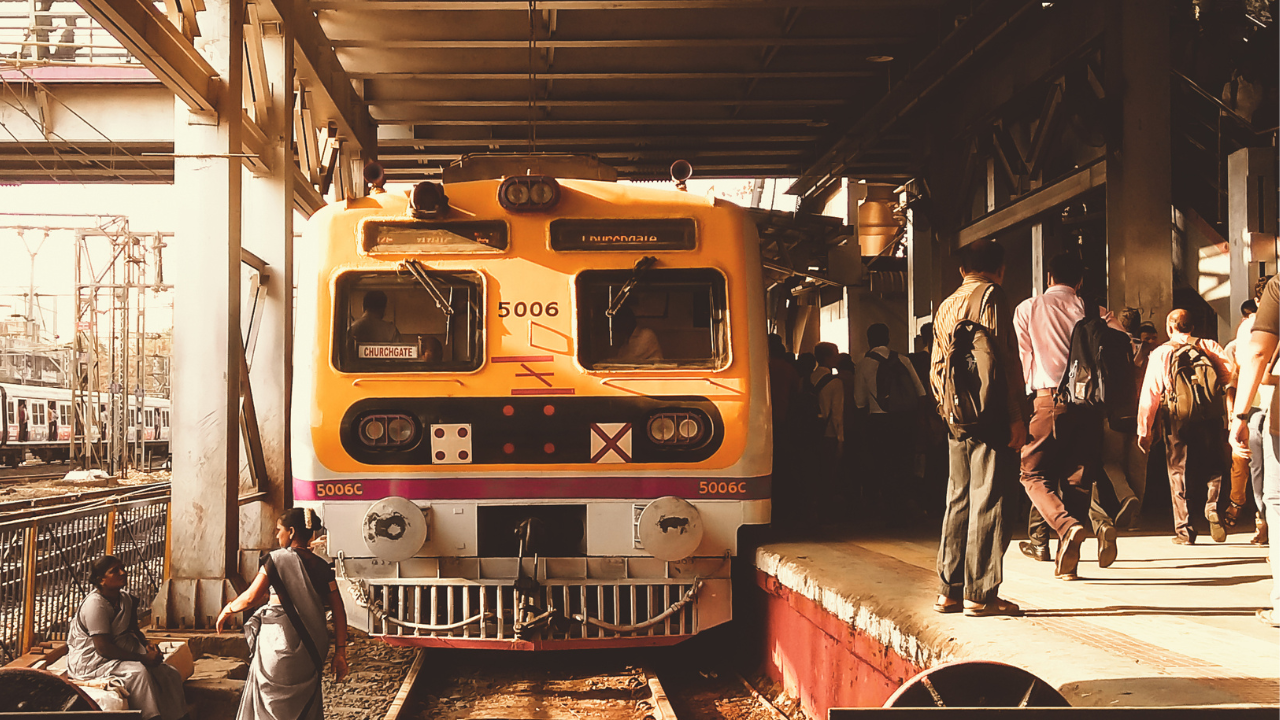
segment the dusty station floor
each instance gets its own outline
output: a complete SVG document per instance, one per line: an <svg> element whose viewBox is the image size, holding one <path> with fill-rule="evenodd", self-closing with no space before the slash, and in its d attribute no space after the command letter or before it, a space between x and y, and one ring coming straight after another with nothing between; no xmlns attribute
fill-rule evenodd
<svg viewBox="0 0 1280 720"><path fill-rule="evenodd" d="M13 483L0 487L0 503L66 495L74 495L81 492L99 490L113 487L120 488L166 482L170 482L170 471L160 470L149 472L141 472L130 469L125 476L114 480L94 480L86 482L72 482L59 478L24 481L17 475ZM43 474L66 474L71 469L65 464L24 466L34 470L39 470Z"/></svg>
<svg viewBox="0 0 1280 720"><path fill-rule="evenodd" d="M1254 612L1268 604L1272 581L1267 548L1249 544L1253 524L1234 530L1224 543L1214 543L1205 531L1194 546L1173 545L1167 519L1147 519L1141 531L1120 533L1118 561L1105 570L1097 565L1096 541L1089 538L1082 549L1078 581L1056 580L1051 562L1035 561L1020 553L1018 533L1005 556L1001 596L1021 604L1025 618L968 618L931 612L937 589L936 565L937 533L923 528L873 532L833 531L820 541L782 537L763 546L766 552L792 559L817 582L847 596L879 596L902 620L903 630L969 658L998 660L1025 668L1061 690L1073 705L1114 706L1156 706L1280 702L1280 638L1277 630L1258 622Z"/></svg>

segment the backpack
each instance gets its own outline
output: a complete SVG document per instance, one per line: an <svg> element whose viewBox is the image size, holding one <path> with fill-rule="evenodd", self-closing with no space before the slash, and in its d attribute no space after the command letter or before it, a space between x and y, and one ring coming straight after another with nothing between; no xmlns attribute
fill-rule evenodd
<svg viewBox="0 0 1280 720"><path fill-rule="evenodd" d="M938 398L941 415L954 439L959 441L973 438L991 442L998 442L1002 433L1007 433L1007 414L1003 374L991 335L986 327L966 318L978 315L992 286L976 291L970 296L965 314L951 332L951 346L943 359L942 376L942 397Z"/></svg>
<svg viewBox="0 0 1280 720"><path fill-rule="evenodd" d="M1168 362L1170 383L1165 393L1163 404L1167 414L1170 433L1180 437L1184 428L1204 421L1221 421L1224 413L1224 387L1216 366L1208 355L1197 343L1171 344L1174 348Z"/></svg>
<svg viewBox="0 0 1280 720"><path fill-rule="evenodd" d="M1132 343L1128 334L1110 327L1101 317L1099 306L1085 303L1085 315L1075 326L1071 334L1067 366L1057 391L1058 401L1066 404L1099 408L1104 409L1113 428L1136 418L1138 388L1133 360Z"/></svg>
<svg viewBox="0 0 1280 720"><path fill-rule="evenodd" d="M874 358L877 362L875 400L880 409L888 414L915 411L918 396L913 382L899 355L894 351L890 350L887 358L883 358L870 352L866 353L866 358Z"/></svg>
<svg viewBox="0 0 1280 720"><path fill-rule="evenodd" d="M809 378L805 378L799 391L792 397L788 411L788 423L799 437L811 438L822 437L825 433L827 422L821 415L819 396L823 388L836 377L830 371L815 384L810 382Z"/></svg>

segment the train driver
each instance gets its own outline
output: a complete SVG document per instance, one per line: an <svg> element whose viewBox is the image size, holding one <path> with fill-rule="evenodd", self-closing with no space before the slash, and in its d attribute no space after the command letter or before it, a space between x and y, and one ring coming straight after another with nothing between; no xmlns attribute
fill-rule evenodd
<svg viewBox="0 0 1280 720"><path fill-rule="evenodd" d="M395 324L384 319L388 301L387 295L383 291L377 290L372 290L365 293L363 300L363 314L350 325L349 332L350 336L355 342L376 343L392 343L398 341L399 335Z"/></svg>
<svg viewBox="0 0 1280 720"><path fill-rule="evenodd" d="M618 350L613 360L622 363L641 363L662 360L664 356L658 336L652 329L638 325L633 307L625 303L613 317L614 338L620 340Z"/></svg>

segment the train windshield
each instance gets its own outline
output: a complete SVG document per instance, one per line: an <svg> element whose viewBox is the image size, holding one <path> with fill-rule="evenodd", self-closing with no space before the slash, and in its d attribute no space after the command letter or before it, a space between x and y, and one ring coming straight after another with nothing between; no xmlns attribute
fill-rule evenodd
<svg viewBox="0 0 1280 720"><path fill-rule="evenodd" d="M624 294L623 289L632 278L632 270L583 271L577 278L578 331L579 360L585 368L593 370L626 369L719 369L728 362L728 343L725 278L719 272L709 269L676 269L657 268L646 271Z"/></svg>
<svg viewBox="0 0 1280 720"><path fill-rule="evenodd" d="M339 278L336 306L334 356L336 368L346 372L448 372L473 370L479 366L481 355L481 279L477 273L444 273L417 265L412 273L349 273Z"/></svg>

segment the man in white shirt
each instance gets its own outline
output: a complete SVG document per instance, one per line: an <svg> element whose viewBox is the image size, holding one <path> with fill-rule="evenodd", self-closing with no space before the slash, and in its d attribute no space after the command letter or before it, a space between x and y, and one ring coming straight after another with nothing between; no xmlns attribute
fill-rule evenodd
<svg viewBox="0 0 1280 720"><path fill-rule="evenodd" d="M1021 453L1021 480L1034 507L1060 538L1055 564L1055 576L1065 580L1076 580L1079 551L1089 525L1093 483L1103 475L1102 459L1104 416L1100 409L1062 403L1055 395L1067 369L1072 335L1077 323L1085 317L1085 302L1076 294L1083 283L1084 264L1074 253L1061 253L1049 261L1049 288L1042 294L1022 302L1015 311L1014 324L1018 337L1019 351L1027 390L1034 395L1032 417L1028 429L1028 440ZM1099 543L1099 566L1108 567L1116 558L1116 530L1108 521L1095 528ZM1099 307L1099 316L1113 328L1123 333L1123 328L1110 312Z"/></svg>
<svg viewBox="0 0 1280 720"><path fill-rule="evenodd" d="M901 496L904 486L910 479L910 468L914 455L917 412L925 391L909 359L889 349L890 335L888 325L877 323L867 328L867 340L871 350L856 365L854 373L854 401L865 430L861 434L865 473L863 485L865 498L878 507L868 508L874 512L885 511L883 505Z"/></svg>

